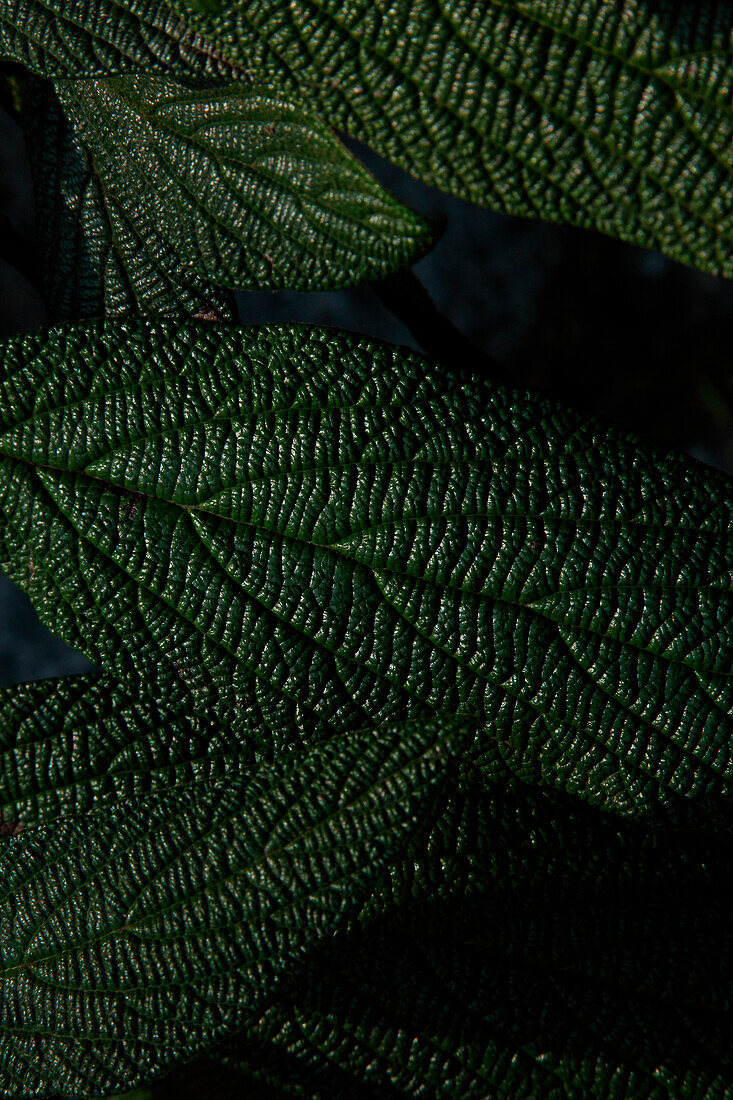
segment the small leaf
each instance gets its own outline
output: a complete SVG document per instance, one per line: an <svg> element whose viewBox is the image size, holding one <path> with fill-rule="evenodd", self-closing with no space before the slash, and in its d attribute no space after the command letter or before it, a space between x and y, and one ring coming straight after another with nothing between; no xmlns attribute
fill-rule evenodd
<svg viewBox="0 0 733 1100"><path fill-rule="evenodd" d="M79 137L88 148L117 250L122 254L134 294L144 308L160 312L159 294L153 294L138 256L143 255L147 270L161 269L189 312L190 281L242 289L277 288L324 290L372 280L413 262L431 245L431 232L421 218L392 198L304 104L282 97L266 84L230 84L198 88L155 77L122 77L58 84L58 93Z"/></svg>
<svg viewBox="0 0 733 1100"><path fill-rule="evenodd" d="M476 756L486 776L506 774L561 788L624 814L645 815L675 795L730 802L733 777L733 595L731 588L733 496L729 479L688 458L667 455L534 396L474 382L459 386L449 373L406 351L333 332L296 327L224 329L211 325L108 322L26 337L6 343L0 405L0 553L9 575L29 593L46 625L135 692L152 691L162 701L181 682L202 718L253 731L260 754L344 730L436 714L462 714L483 730Z"/></svg>
<svg viewBox="0 0 733 1100"><path fill-rule="evenodd" d="M464 739L460 727L423 722L413 727L345 735L298 759L263 770L248 782L161 794L136 809L124 806L34 829L0 847L0 1005L4 1021L0 1042L0 1089L18 1095L60 1092L109 1093L141 1085L176 1062L189 1058L238 1024L304 951L354 918L387 867L429 815L457 747Z"/></svg>

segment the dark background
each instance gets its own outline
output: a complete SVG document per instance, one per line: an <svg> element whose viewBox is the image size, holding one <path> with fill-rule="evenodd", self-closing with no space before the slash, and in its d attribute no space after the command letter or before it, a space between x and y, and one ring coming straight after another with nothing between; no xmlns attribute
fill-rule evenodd
<svg viewBox="0 0 733 1100"><path fill-rule="evenodd" d="M443 314L485 351L504 364L513 380L631 429L667 447L686 450L705 461L733 471L733 373L728 364L733 335L733 282L697 273L655 254L586 232L499 215L469 205L420 184L360 148L359 154L393 193L428 216L445 219L446 228L436 248L415 269ZM251 323L290 320L333 325L415 347L405 327L384 306L371 288L326 294L256 293L239 295L242 320ZM0 684L82 670L87 663L53 638L38 621L25 596L0 575ZM22 136L12 119L0 109L0 208L16 231L32 242L34 217L29 171ZM44 305L30 284L0 255L0 338L44 325Z"/></svg>

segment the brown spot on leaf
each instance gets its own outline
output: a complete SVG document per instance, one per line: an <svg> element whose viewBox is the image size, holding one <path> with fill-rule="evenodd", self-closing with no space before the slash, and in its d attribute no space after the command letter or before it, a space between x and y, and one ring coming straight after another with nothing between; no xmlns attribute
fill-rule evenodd
<svg viewBox="0 0 733 1100"><path fill-rule="evenodd" d="M138 505L142 498L141 494L133 493L124 508L124 514L127 520L131 520L135 518L138 509Z"/></svg>
<svg viewBox="0 0 733 1100"><path fill-rule="evenodd" d="M204 321L215 323L223 323L224 319L221 313L213 307L204 307L194 314L194 319Z"/></svg>

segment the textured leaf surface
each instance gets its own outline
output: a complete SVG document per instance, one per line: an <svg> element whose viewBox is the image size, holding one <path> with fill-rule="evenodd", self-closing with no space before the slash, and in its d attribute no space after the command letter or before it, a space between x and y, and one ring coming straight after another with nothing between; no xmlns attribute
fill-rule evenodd
<svg viewBox="0 0 733 1100"><path fill-rule="evenodd" d="M173 5L234 64L279 61L284 77L316 99L331 126L351 133L425 181L496 209L598 229L717 273L733 275L733 200L730 90L733 79L733 27L728 0L693 6L679 0L488 0L402 0L390 4L364 0L293 0L289 3L249 0L221 4L221 14L199 13L180 0Z"/></svg>
<svg viewBox="0 0 733 1100"><path fill-rule="evenodd" d="M499 210L597 229L724 275L733 274L733 184L731 176L731 15L728 0L691 8L679 0L488 0L400 0L396 3L331 0L245 0L219 5L220 11L200 11L182 0L170 5L142 0L89 0L69 6L66 0L2 0L0 7L0 53L21 61L42 75L56 76L148 71L186 76L241 77L243 73L276 73L281 91L310 101L332 128L352 134L424 181Z"/></svg>
<svg viewBox="0 0 733 1100"><path fill-rule="evenodd" d="M230 296L205 281L189 268L184 273L178 254L157 237L152 245L140 236L120 205L116 203L111 189L104 190L88 152L67 119L51 84L34 81L30 95L26 99L24 117L32 171L46 306L51 320L142 312L195 314L213 312L223 319L235 316ZM80 82L83 89L93 82Z"/></svg>
<svg viewBox="0 0 733 1100"><path fill-rule="evenodd" d="M729 799L731 784L732 629L730 481L690 459L663 454L534 397L474 383L459 388L447 372L399 348L301 327L228 330L206 325L107 323L17 339L5 345L0 412L0 511L6 571L28 592L49 627L132 688L154 691L161 703L183 684L197 714L257 731L258 751L267 755L279 745L433 712L472 715L484 732L481 758L486 774L507 766L524 778L559 786L624 813L644 813L670 795Z"/></svg>
<svg viewBox="0 0 733 1100"><path fill-rule="evenodd" d="M459 730L423 722L413 728L363 732L334 739L296 762L262 770L250 781L197 789L160 795L134 810L127 806L39 827L6 843L0 850L0 936L3 947L0 976L3 1028L0 1037L0 1089L11 1095L43 1095L53 1090L91 1094L129 1088L202 1049L237 1024L307 947L330 935L357 912L388 866L424 821L445 779Z"/></svg>
<svg viewBox="0 0 733 1100"><path fill-rule="evenodd" d="M562 796L549 796L524 785L496 784L486 789L453 835L455 847L472 848L481 837L485 845L483 894L458 892L445 903L434 897L368 928L350 931L309 955L301 969L248 1021L240 1038L219 1052L231 1073L208 1064L176 1074L155 1095L227 1099L245 1095L252 1079L282 1095L338 1100L355 1097L532 1097L649 1100L726 1097L733 1078L729 1039L732 1014L730 916L724 901L730 862L730 839L698 838L681 829L654 835Z"/></svg>
<svg viewBox="0 0 733 1100"><path fill-rule="evenodd" d="M156 77L127 77L58 84L59 94L81 140L90 150L95 175L101 189L113 238L124 257L134 293L145 307L160 313L160 293L146 272L161 269L185 306L203 281L241 289L329 289L375 279L412 262L429 247L431 238L427 223L389 196L311 111L262 84L253 86L243 83L197 88Z"/></svg>
<svg viewBox="0 0 733 1100"><path fill-rule="evenodd" d="M122 71L178 72L220 76L231 74L231 69L218 58L214 50L198 35L190 31L168 5L154 0L0 0L0 59L18 61L40 77L90 76Z"/></svg>
<svg viewBox="0 0 733 1100"><path fill-rule="evenodd" d="M133 697L107 676L97 674L36 681L0 689L0 817L9 822L35 823L61 817L73 817L121 800L131 805L157 791L244 776L253 759L245 744L221 726L214 726L187 714L187 697L183 686L165 709L147 695Z"/></svg>

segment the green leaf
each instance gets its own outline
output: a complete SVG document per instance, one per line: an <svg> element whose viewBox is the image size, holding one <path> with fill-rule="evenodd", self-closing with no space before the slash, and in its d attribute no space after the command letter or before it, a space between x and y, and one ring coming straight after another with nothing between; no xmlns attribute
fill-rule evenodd
<svg viewBox="0 0 733 1100"><path fill-rule="evenodd" d="M0 819L28 825L61 817L74 817L122 800L132 805L159 791L243 776L252 765L252 752L224 726L213 726L189 713L189 699L182 684L168 696L165 706L147 695L133 697L110 678L96 674L37 681L0 688Z"/></svg>
<svg viewBox="0 0 733 1100"><path fill-rule="evenodd" d="M234 729L231 724L212 724L191 714L191 699L183 683L176 684L163 705L144 692L134 696L108 677L97 673L0 687L0 835L13 835L29 826L97 811L121 801L132 806L161 791L241 778L250 774L256 758L252 750L260 731L245 711ZM469 892L485 881L487 862L494 858L490 824L485 817L491 810L485 785L467 770L454 801L443 806L439 822L404 859L392 866L383 892L369 900L364 911L375 915L419 896L440 897L458 889ZM278 747L277 760L284 760L293 748L286 743ZM382 736L381 726L373 735Z"/></svg>
<svg viewBox="0 0 733 1100"><path fill-rule="evenodd" d="M36 83L25 109L48 305L52 320L134 312L182 314L231 319L234 302L216 287L322 289L377 278L412 260L430 245L430 231L420 218L391 198L311 113L261 88L231 85L196 89L163 79L125 77L51 85Z"/></svg>
<svg viewBox="0 0 733 1100"><path fill-rule="evenodd" d="M233 71L198 34L192 32L167 4L153 0L3 0L0 4L0 59L18 62L40 77L92 76L124 71L166 72L227 77Z"/></svg>
<svg viewBox="0 0 733 1100"><path fill-rule="evenodd" d="M243 1095L252 1079L277 1089L275 1095L342 1100L385 1097L420 1098L427 1094L443 1100L483 1100L490 1096L550 1098L554 1100L606 1100L616 1094L632 1100L704 1100L726 1095L732 1077L729 1059L721 1066L690 1038L674 1010L652 1017L649 1006L625 989L603 999L591 984L555 974L556 990L536 992L543 971L508 967L500 957L477 961L473 951L451 948L449 938L428 950L394 934L366 940L355 960L353 950L334 952L336 965L321 957L322 971L311 972L298 991L296 1003L285 997L268 1011L223 1055L229 1074L215 1091L198 1093L218 1097ZM659 1032L660 1016L667 1026L666 1049ZM703 1012L692 1022L702 1031L707 1023ZM604 1042L603 1027L614 1037Z"/></svg>
<svg viewBox="0 0 733 1100"><path fill-rule="evenodd" d="M264 0L239 0L216 12L198 10L183 0L170 5L147 0L84 0L71 17L67 0L5 0L0 11L0 52L45 76L88 76L131 71L228 80L275 73L282 94L310 103L333 129L350 133L425 182L501 211L593 228L719 274L733 275L733 184L731 174L731 110L726 96L732 79L730 19L726 3L692 11L678 0L625 0L622 5L603 0L495 0L482 4L456 0L441 5L419 0L375 7L371 0L293 0L288 5Z"/></svg>
<svg viewBox="0 0 733 1100"><path fill-rule="evenodd" d="M33 177L39 244L41 253L46 306L51 320L139 312L203 314L213 313L223 319L235 316L230 296L198 277L191 269L183 271L181 258L159 238L143 239L109 189L104 191L88 152L69 124L51 84L34 81L25 103L24 118Z"/></svg>
<svg viewBox="0 0 733 1100"><path fill-rule="evenodd" d="M413 263L432 243L426 222L391 197L330 132L311 110L263 85L232 84L195 87L155 77L120 77L58 84L58 93L78 136L90 152L94 174L103 197L113 240L122 254L133 292L143 308L158 312L179 300L187 310L209 283L241 289L325 290L380 278L396 268ZM148 272L162 269L171 287L163 301Z"/></svg>
<svg viewBox="0 0 733 1100"><path fill-rule="evenodd" d="M50 1091L108 1093L141 1085L173 1064L191 1057L239 1024L308 947L329 937L355 916L415 831L430 821L433 804L450 771L453 755L465 739L460 725L432 721L375 733L371 729L334 739L307 755L261 770L249 781L162 794L133 809L127 804L72 821L61 820L14 838L0 849L0 1001L4 1023L0 1039L0 1088L8 1095L44 1094Z"/></svg>
<svg viewBox="0 0 733 1100"><path fill-rule="evenodd" d="M526 780L559 787L621 813L645 815L676 795L731 802L733 607L730 537L733 501L730 479L688 458L666 454L534 396L472 381L460 387L450 373L407 351L337 333L299 327L223 329L211 325L108 322L28 336L6 343L0 404L0 558L50 628L134 691L151 691L161 700L180 682L191 693L191 711L255 737L259 753L344 730L444 713L471 716L483 732L477 759L487 776L511 771Z"/></svg>
<svg viewBox="0 0 733 1100"><path fill-rule="evenodd" d="M724 1097L733 1077L730 1047L732 959L729 910L724 904L730 865L730 837L696 836L682 827L652 834L635 823L621 822L564 796L544 794L523 784L491 784L452 833L454 848L485 848L483 893L469 896L460 888L444 901L430 896L374 925L348 930L312 952L247 1022L239 1038L225 1042L216 1055L230 1071L207 1062L176 1072L154 1092L158 1096L233 1098L244 1094L252 1079L275 1089L275 1095L329 1098L422 1097L484 1099L489 1096L656 1100ZM451 790L451 807L461 801Z"/></svg>
<svg viewBox="0 0 733 1100"><path fill-rule="evenodd" d="M317 103L329 125L353 135L425 182L497 210L596 229L718 274L733 275L732 115L728 95L733 77L730 8L723 2L692 10L678 0L625 0L621 5L604 0L494 0L490 2L414 0L374 6L373 0L292 0L287 4L261 0L229 1L219 15L197 12L184 0L171 4L233 65L279 64L284 86L292 86Z"/></svg>

